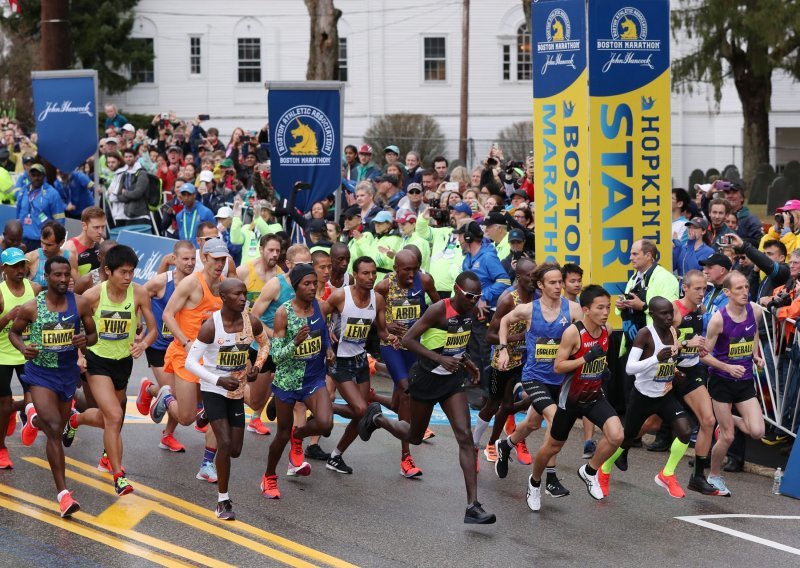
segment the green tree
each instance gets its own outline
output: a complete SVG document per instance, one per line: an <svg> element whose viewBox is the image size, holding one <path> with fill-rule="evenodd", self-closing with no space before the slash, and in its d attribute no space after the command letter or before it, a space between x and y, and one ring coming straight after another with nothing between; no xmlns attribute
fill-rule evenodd
<svg viewBox="0 0 800 568"><path fill-rule="evenodd" d="M133 11L139 0L70 0L69 25L71 43L64 48L70 50L73 67L97 70L100 88L109 93L121 92L133 86L135 82L129 75L129 69L145 66L152 62L154 55L150 47L140 40L131 37L134 21ZM0 18L0 25L20 37L38 40L40 36L40 0L20 0L21 14L12 14L7 18ZM39 62L34 60L28 72L39 68Z"/></svg>
<svg viewBox="0 0 800 568"><path fill-rule="evenodd" d="M800 78L800 3L795 0L679 0L672 12L673 35L685 46L690 46L685 55L672 62L673 87L680 92L691 92L694 83L707 83L713 87L717 104L721 99L721 88L726 81L733 80L742 106L744 121L743 150L743 178L748 185L755 175L760 163L769 163L769 114L771 102L773 72L784 71L796 79Z"/></svg>

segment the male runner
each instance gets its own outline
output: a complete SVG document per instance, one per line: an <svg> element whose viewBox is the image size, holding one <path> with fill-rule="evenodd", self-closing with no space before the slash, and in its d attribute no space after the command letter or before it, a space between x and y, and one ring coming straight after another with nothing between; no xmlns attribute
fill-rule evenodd
<svg viewBox="0 0 800 568"><path fill-rule="evenodd" d="M41 230L41 247L26 254L28 272L27 277L33 282L39 284L43 289L46 285L46 280L44 274L44 267L46 260L55 256L63 256L69 260L70 258L70 253L62 248L66 235L66 231L63 225L55 221L51 220L43 224ZM73 279L77 279L77 271L73 268L72 274Z"/></svg>
<svg viewBox="0 0 800 568"><path fill-rule="evenodd" d="M102 208L92 206L85 208L81 214L81 233L77 236L70 239L64 244L64 250L69 252L69 258L74 269L82 276L99 267L100 263L98 247L103 240L106 226L106 216Z"/></svg>
<svg viewBox="0 0 800 568"><path fill-rule="evenodd" d="M542 418L547 420L545 443L554 425L554 418L558 407L557 403L565 376L554 370L554 361L564 334L571 324L580 321L583 315L578 305L562 297L563 279L560 265L553 263L546 263L537 267L534 280L542 296L528 304L521 304L501 320L499 329L500 351L498 367L504 370L511 355L508 352L509 328L523 321L526 328L525 343L529 346L521 378L523 387L535 412L527 415L525 419L506 440L496 442L497 460L495 464L495 473L502 478L506 477L511 450L531 432L540 427ZM561 497L569 495L569 490L562 485L556 474L556 463L554 454L547 463L545 492L552 497Z"/></svg>
<svg viewBox="0 0 800 568"><path fill-rule="evenodd" d="M351 277L347 270L350 264L351 256L350 250L345 243L333 243L330 250L331 270L330 284L335 290L351 284Z"/></svg>
<svg viewBox="0 0 800 568"><path fill-rule="evenodd" d="M527 503L531 510L538 511L541 507L541 476L548 462L557 455L566 441L574 423L579 417L586 416L603 431L604 436L600 441L593 457L578 470L579 477L583 480L591 497L598 500L604 497L597 478L597 472L603 463L623 442L623 427L618 417L606 399L602 389L603 378L607 371L606 357L609 347L610 330L606 326L611 307L610 294L601 286L589 285L580 294L580 303L584 318L568 327L561 337L553 366L553 373L566 375L559 394L558 405L552 423L543 443L534 460L533 472L529 479Z"/></svg>
<svg viewBox="0 0 800 568"><path fill-rule="evenodd" d="M370 370L365 346L370 329L375 324L382 340L397 344L397 338L387 332L384 320L385 303L383 297L376 294L374 287L377 276L377 266L370 257L359 257L353 264L355 283L331 294L327 301L328 309L322 308L325 314L332 312L338 314L337 325L332 331L337 344L335 361L329 367L329 375L334 379L337 388L347 404L333 404L334 413L351 419L326 465L327 469L345 474L352 474L353 469L344 462L342 455L358 435L357 426L366 409L370 385Z"/></svg>
<svg viewBox="0 0 800 568"><path fill-rule="evenodd" d="M705 346L706 355L700 359L709 367L708 389L719 428L719 437L712 450L708 482L716 488L721 496L730 496L730 492L720 473L722 462L734 438L734 426L757 441L764 435L764 422L756 395L754 382L753 363L762 369L765 363L760 353L758 324L763 316L760 309L749 300L749 286L747 277L734 270L724 279L723 289L729 303L714 314L708 324ZM734 404L740 416L732 416L731 409Z"/></svg>
<svg viewBox="0 0 800 568"><path fill-rule="evenodd" d="M610 475L614 463L624 450L631 447L633 440L640 437L640 432L646 430L645 423L651 415L657 415L663 423L669 423L676 436L672 443L668 460L665 466L655 477L656 484L665 488L673 498L684 498L685 494L675 475L675 469L688 448L691 427L687 414L673 392L676 362L680 347L675 329L672 325L674 317L674 306L671 301L657 295L648 302L648 312L654 322L637 332L626 365L626 373L636 376L625 418L624 439L621 445L602 466L598 476L603 495L608 496Z"/></svg>
<svg viewBox="0 0 800 568"><path fill-rule="evenodd" d="M223 303L222 308L203 324L187 356L186 368L201 379L200 386L205 412L217 441L218 500L216 508L216 517L225 520L234 520L235 516L228 490L231 459L239 457L242 449L245 422L244 413L244 402L250 397L247 383L256 379L258 370L265 360L269 349L269 342L261 322L246 311L247 303L247 288L239 279L228 279L220 285L219 293ZM258 342L259 350L255 364L248 370L248 350L253 340Z"/></svg>
<svg viewBox="0 0 800 568"><path fill-rule="evenodd" d="M3 280L0 284L0 469L13 469L13 463L10 458L5 443L6 436L12 435L16 426L16 417L11 388L11 380L14 372L24 389L28 404L30 401L29 388L23 380L25 358L10 342L8 334L12 323L18 315L22 305L31 300L41 291L41 287L25 278L27 271L27 258L21 249L11 247L5 249L0 256L2 264ZM23 341L28 341L30 331L28 328L23 335ZM25 399L21 403L25 405Z"/></svg>
<svg viewBox="0 0 800 568"><path fill-rule="evenodd" d="M318 281L314 270L309 264L296 264L289 274L295 297L281 305L275 313L272 355L277 368L272 387L276 403L278 430L269 448L267 466L261 482L261 490L264 497L277 500L281 495L277 485L276 468L287 442L291 441L290 463L287 476L308 476L311 471L310 465L302 459L302 439L314 435L329 435L333 426L331 401L326 388L325 361L334 362L326 320L316 296ZM293 426L294 407L300 401L311 410L313 417L301 426Z"/></svg>
<svg viewBox="0 0 800 568"><path fill-rule="evenodd" d="M408 250L400 250L395 257L394 271L390 274L375 287L375 292L382 298L385 305L384 319L387 333L401 340L410 327L420 319L427 309L426 295L434 303L440 300L432 277L420 271L420 261L414 253ZM398 413L399 420L410 422L410 398L408 392L408 382L410 369L417 360L417 356L407 349L388 341L381 341L380 350L381 356L394 383L394 388L389 407ZM408 440L401 440L401 473L408 478L422 475L422 470L417 467L411 455Z"/></svg>
<svg viewBox="0 0 800 568"><path fill-rule="evenodd" d="M157 332L157 339L146 351L146 357L157 383L154 383L145 377L141 379L139 391L136 402L137 409L141 415L149 415L152 400L161 386L168 385L174 388L174 375L164 372L165 353L173 339L173 334L163 319L163 312L177 285L194 272L195 262L195 248L189 240L176 241L173 250L175 260L175 268L171 271L159 274L144 284L150 298ZM178 423L172 415L167 415L167 422L159 443L159 448L174 452L185 452L185 447L173 436Z"/></svg>
<svg viewBox="0 0 800 568"><path fill-rule="evenodd" d="M97 247L97 256L99 260L99 266L91 270L77 279L73 287L73 291L77 294L82 294L98 284L107 280L105 269L105 254L110 250L119 244L115 241L106 239Z"/></svg>
<svg viewBox="0 0 800 568"><path fill-rule="evenodd" d="M90 303L98 335L97 343L89 348L86 357L86 368L89 388L98 407L88 409L81 413L73 413L63 433L64 444L70 446L78 426L87 425L103 429L104 455L110 464L117 495L125 495L133 491L133 487L127 480L122 464L123 448L121 434L127 400L126 390L131 373L134 359L142 355L147 347L156 339L157 332L151 308L149 295L143 286L133 283L133 274L139 260L134 250L124 245L117 245L106 254L105 263L106 281L92 288L81 296ZM137 314L144 316L147 332L137 341L136 330L138 322Z"/></svg>
<svg viewBox="0 0 800 568"><path fill-rule="evenodd" d="M707 277L699 270L690 270L683 277L682 285L684 294L682 298L674 302L675 314L673 325L677 328L681 349L678 357L676 377L674 383L676 395L682 398L696 416L699 426L695 446L695 460L694 471L689 480L688 488L706 495L718 495L717 489L709 484L705 476L705 469L709 464L709 453L713 431L716 421L707 387L707 371L705 366L700 363L700 352L705 348L705 338L703 334L703 300L707 287Z"/></svg>
<svg viewBox="0 0 800 568"><path fill-rule="evenodd" d="M62 517L69 517L81 508L66 487L64 457L61 436L70 413L72 399L80 379L80 371L78 366L79 350L92 345L98 340L90 305L86 300L68 291L71 274L70 262L63 257L53 257L44 264L48 290L38 293L35 299L22 304L9 333L9 342L25 356L25 382L29 385L33 403L26 407L27 421L22 431L22 442L27 446L32 445L41 428L47 437L47 457L58 493L57 497ZM23 342L23 334L30 325L30 343Z"/></svg>
<svg viewBox="0 0 800 568"><path fill-rule="evenodd" d="M468 503L463 522L471 524L490 524L496 522L495 514L486 513L477 499L477 474L475 467L469 409L464 389L467 374L474 384L479 381L479 370L466 354L476 307L481 296L481 287L479 277L471 271L464 271L455 279L453 296L431 305L418 321L405 333L401 343L407 349L419 357L409 373L410 421L386 419L376 401L370 404L358 427L361 439L367 441L376 429L383 428L397 438L415 445L421 444L434 407L438 403L446 414L459 446L459 460L465 482Z"/></svg>

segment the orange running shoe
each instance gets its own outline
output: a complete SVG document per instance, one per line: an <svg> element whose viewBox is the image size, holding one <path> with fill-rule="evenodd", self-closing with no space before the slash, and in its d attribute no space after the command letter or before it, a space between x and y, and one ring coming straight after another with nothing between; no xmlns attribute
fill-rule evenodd
<svg viewBox="0 0 800 568"><path fill-rule="evenodd" d="M59 500L60 516L63 518L67 518L81 509L79 503L72 498L72 492L68 492Z"/></svg>
<svg viewBox="0 0 800 568"><path fill-rule="evenodd" d="M507 418L504 426L504 430L507 436L509 436L515 431L516 427L515 418L513 414L509 414Z"/></svg>
<svg viewBox="0 0 800 568"><path fill-rule="evenodd" d="M13 463L10 458L7 448L2 448L0 451L0 469L13 469Z"/></svg>
<svg viewBox="0 0 800 568"><path fill-rule="evenodd" d="M610 473L604 473L601 469L597 469L597 476L599 485L604 497L607 497L609 493L610 479Z"/></svg>
<svg viewBox="0 0 800 568"><path fill-rule="evenodd" d="M417 467L411 455L407 454L401 461L401 475L407 478L412 478L417 477L422 475L422 470Z"/></svg>
<svg viewBox="0 0 800 568"><path fill-rule="evenodd" d="M247 431L255 433L261 435L270 435L272 430L264 424L260 417L254 415L249 422L247 426Z"/></svg>
<svg viewBox="0 0 800 568"><path fill-rule="evenodd" d="M34 443L40 430L33 425L33 420L37 415L33 404L29 403L26 407L25 411L27 418L27 420L21 431L21 438L23 445L30 446Z"/></svg>
<svg viewBox="0 0 800 568"><path fill-rule="evenodd" d="M493 463L497 461L497 456L496 449L494 444L487 444L484 450L484 454L487 462Z"/></svg>
<svg viewBox="0 0 800 568"><path fill-rule="evenodd" d="M375 375L376 371L377 361L375 358L368 354L367 356L368 358L369 370L370 376L371 376Z"/></svg>
<svg viewBox="0 0 800 568"><path fill-rule="evenodd" d="M277 483L277 475L270 475L272 476L263 475L262 480L260 485L261 491L263 496L272 499L280 499L281 495Z"/></svg>
<svg viewBox="0 0 800 568"><path fill-rule="evenodd" d="M665 475L663 469L655 476L654 480L656 484L666 489L671 497L679 499L685 497L685 492L681 487L675 475Z"/></svg>
<svg viewBox="0 0 800 568"><path fill-rule="evenodd" d="M136 401L136 407L139 413L144 416L149 415L153 396L146 389L154 383L146 378L141 378L140 385Z"/></svg>
<svg viewBox="0 0 800 568"><path fill-rule="evenodd" d="M16 429L17 413L13 411L9 415L7 428L6 432L6 436L9 437L13 435Z"/></svg>
<svg viewBox="0 0 800 568"><path fill-rule="evenodd" d="M167 450L173 452L179 453L185 452L185 446L180 443L172 434L167 434L164 432L162 432L162 436L158 446L161 449Z"/></svg>
<svg viewBox="0 0 800 568"><path fill-rule="evenodd" d="M112 472L112 467L109 459L106 452L104 451L100 459L97 467L98 471L111 474Z"/></svg>
<svg viewBox="0 0 800 568"><path fill-rule="evenodd" d="M290 439L291 449L290 448L289 460L292 467L298 468L302 466L304 462L304 454L303 450L302 439L298 439L294 437L295 427L292 427Z"/></svg>
<svg viewBox="0 0 800 568"><path fill-rule="evenodd" d="M516 457L518 462L523 465L531 465L532 461L532 458L527 448L525 441L523 440L516 445Z"/></svg>
<svg viewBox="0 0 800 568"><path fill-rule="evenodd" d="M436 436L435 432L429 428L427 428L423 436L423 441L426 441Z"/></svg>

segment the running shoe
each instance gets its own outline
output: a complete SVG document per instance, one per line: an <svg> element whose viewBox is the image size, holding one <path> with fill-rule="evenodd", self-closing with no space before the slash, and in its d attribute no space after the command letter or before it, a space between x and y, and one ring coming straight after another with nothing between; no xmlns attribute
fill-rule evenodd
<svg viewBox="0 0 800 568"><path fill-rule="evenodd" d="M277 475L270 475L272 476L263 475L260 487L263 496L272 499L280 499L281 495L277 483Z"/></svg>
<svg viewBox="0 0 800 568"><path fill-rule="evenodd" d="M172 452L181 453L185 452L185 446L180 443L174 436L173 434L168 434L162 431L162 436L158 445L159 448Z"/></svg>
<svg viewBox="0 0 800 568"><path fill-rule="evenodd" d="M559 479L555 475L547 477L545 485L545 493L550 496L556 498L564 497L569 495L570 491L562 485Z"/></svg>
<svg viewBox="0 0 800 568"><path fill-rule="evenodd" d="M417 467L411 455L407 454L401 461L401 475L407 478L412 478L417 477L422 475L423 473L421 469Z"/></svg>
<svg viewBox="0 0 800 568"><path fill-rule="evenodd" d="M534 487L532 484L532 475L529 475L527 487L526 501L529 508L533 511L539 511L541 508L541 487Z"/></svg>
<svg viewBox="0 0 800 568"><path fill-rule="evenodd" d="M474 447L475 457L475 461L476 473L480 473L480 461L479 463L480 448L476 446Z"/></svg>
<svg viewBox="0 0 800 568"><path fill-rule="evenodd" d="M494 461L494 468L496 475L500 478L505 478L508 473L508 465L512 458L510 457L511 453L511 448L507 439L503 440L497 440L493 446L495 460Z"/></svg>
<svg viewBox="0 0 800 568"><path fill-rule="evenodd" d="M136 407L139 413L144 416L148 415L152 403L153 397L147 390L154 383L146 378L141 378L139 390L136 400Z"/></svg>
<svg viewBox="0 0 800 568"><path fill-rule="evenodd" d="M781 431L774 429L766 434L761 438L761 442L766 445L773 446L781 444L785 442L789 439L789 436Z"/></svg>
<svg viewBox="0 0 800 568"><path fill-rule="evenodd" d="M63 518L68 518L73 514L80 510L80 506L78 502L74 500L72 496L72 492L68 492L59 500L60 516Z"/></svg>
<svg viewBox="0 0 800 568"><path fill-rule="evenodd" d="M506 436L510 436L514 432L516 428L515 418L513 414L509 414L504 425L504 429Z"/></svg>
<svg viewBox="0 0 800 568"><path fill-rule="evenodd" d="M598 482L602 492L604 496L608 496L610 487L610 473L605 473L600 469L597 474Z"/></svg>
<svg viewBox="0 0 800 568"><path fill-rule="evenodd" d="M618 458L614 463L614 464L619 470L624 472L628 470L628 457L629 449L624 449Z"/></svg>
<svg viewBox="0 0 800 568"><path fill-rule="evenodd" d="M235 520L235 514L233 510L232 503L230 499L218 502L215 512L217 518L223 520Z"/></svg>
<svg viewBox="0 0 800 568"><path fill-rule="evenodd" d="M300 467L304 462L304 455L302 443L302 439L295 438L294 434L296 429L295 427L292 427L290 437L290 452L289 457L290 465L294 467Z"/></svg>
<svg viewBox="0 0 800 568"><path fill-rule="evenodd" d="M78 428L71 425L71 417L80 413L73 408L70 415L65 425L62 435L62 442L65 447L70 447L74 440Z"/></svg>
<svg viewBox="0 0 800 568"><path fill-rule="evenodd" d="M707 478L708 483L717 489L717 495L720 496L730 497L731 493L726 484L723 477L719 476L709 475Z"/></svg>
<svg viewBox="0 0 800 568"><path fill-rule="evenodd" d="M29 403L25 408L26 420L25 424L21 432L21 438L23 445L30 446L34 443L40 430L34 426L32 421L37 415L33 404Z"/></svg>
<svg viewBox="0 0 800 568"><path fill-rule="evenodd" d="M374 402L369 404L365 413L359 421L358 428L359 437L364 441L368 441L374 431L378 429L378 427L374 421L377 416L382 414L380 403Z"/></svg>
<svg viewBox="0 0 800 568"><path fill-rule="evenodd" d="M586 466L585 464L579 468L578 473L580 478L582 479L586 486L587 490L591 497L597 500L602 500L604 497L603 493L599 485L597 474L590 476L586 471Z"/></svg>
<svg viewBox="0 0 800 568"><path fill-rule="evenodd" d="M704 495L713 496L719 495L718 489L709 483L703 476L697 475L692 475L687 485L688 489L698 492Z"/></svg>
<svg viewBox="0 0 800 568"><path fill-rule="evenodd" d="M268 427L262 422L261 418L257 416L253 416L250 420L247 426L247 431L255 433L259 435L270 435L272 430Z"/></svg>
<svg viewBox="0 0 800 568"><path fill-rule="evenodd" d="M319 444L311 444L304 449L304 454L306 458L312 459L320 461L327 461L331 458L331 454L324 451Z"/></svg>
<svg viewBox="0 0 800 568"><path fill-rule="evenodd" d="M595 440L586 440L584 443L582 458L585 459L591 459L596 451L597 446Z"/></svg>
<svg viewBox="0 0 800 568"><path fill-rule="evenodd" d="M326 465L326 469L339 473L344 474L353 474L353 469L346 464L343 459L342 455L341 455L332 456L328 459Z"/></svg>
<svg viewBox="0 0 800 568"><path fill-rule="evenodd" d="M198 410L196 415L195 422L195 429L204 433L208 426L209 422L204 406Z"/></svg>
<svg viewBox="0 0 800 568"><path fill-rule="evenodd" d="M663 469L655 476L654 480L656 484L666 489L671 497L679 499L685 497L685 492L681 487L675 475L665 475Z"/></svg>
<svg viewBox="0 0 800 568"><path fill-rule="evenodd" d="M307 462L303 462L301 465L297 466L290 465L287 469L287 476L309 476L311 472L311 467Z"/></svg>
<svg viewBox="0 0 800 568"><path fill-rule="evenodd" d="M516 382L512 390L512 394L514 402L519 402L523 400L525 394L523 386L521 382Z"/></svg>
<svg viewBox="0 0 800 568"><path fill-rule="evenodd" d="M171 394L171 388L169 385L165 385L160 388L154 402L149 411L151 419L156 423L159 423L163 420L164 416L167 412L167 405L165 399L167 395Z"/></svg>
<svg viewBox="0 0 800 568"><path fill-rule="evenodd" d="M487 444L483 451L486 461L490 463L495 463L498 458L496 449L495 445L499 440L493 444Z"/></svg>
<svg viewBox="0 0 800 568"><path fill-rule="evenodd" d="M519 463L523 465L532 465L532 456L531 456L524 440L516 444L515 448L516 454L516 458Z"/></svg>
<svg viewBox="0 0 800 568"><path fill-rule="evenodd" d="M423 436L423 441L426 441L436 436L435 432L433 431L429 428L427 428Z"/></svg>
<svg viewBox="0 0 800 568"><path fill-rule="evenodd" d="M210 483L217 483L218 478L217 473L216 467L214 462L208 461L204 461L196 475L196 479L206 481Z"/></svg>
<svg viewBox="0 0 800 568"><path fill-rule="evenodd" d="M492 524L496 522L496 516L493 514L486 513L479 502L476 501L466 509L464 520L464 523L469 524Z"/></svg>
<svg viewBox="0 0 800 568"><path fill-rule="evenodd" d="M12 411L9 416L7 428L6 433L6 437L10 437L14 434L16 427L17 418L16 413Z"/></svg>
<svg viewBox="0 0 800 568"><path fill-rule="evenodd" d="M0 469L13 469L13 463L10 458L7 448L2 448L0 451Z"/></svg>
<svg viewBox="0 0 800 568"><path fill-rule="evenodd" d="M266 405L266 416L270 422L275 422L277 415L276 400L274 396L271 396L268 401Z"/></svg>
<svg viewBox="0 0 800 568"><path fill-rule="evenodd" d="M107 454L104 450L100 459L97 467L98 471L111 474L112 472L112 467L109 459Z"/></svg>
<svg viewBox="0 0 800 568"><path fill-rule="evenodd" d="M118 496L126 495L133 492L134 490L133 486L132 486L124 475L123 475L114 480L115 490Z"/></svg>

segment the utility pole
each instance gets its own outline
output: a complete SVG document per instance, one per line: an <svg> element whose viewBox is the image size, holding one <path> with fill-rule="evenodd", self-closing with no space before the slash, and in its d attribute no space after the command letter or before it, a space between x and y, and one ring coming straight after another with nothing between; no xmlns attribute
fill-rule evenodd
<svg viewBox="0 0 800 568"><path fill-rule="evenodd" d="M463 0L462 31L461 75L460 110L459 148L458 152L459 160L466 165L468 133L468 101L469 57L469 0Z"/></svg>
<svg viewBox="0 0 800 568"><path fill-rule="evenodd" d="M71 61L70 55L69 16L69 2L65 0L41 0L40 18L41 22L41 36L42 62L44 70L56 70L69 68Z"/></svg>

